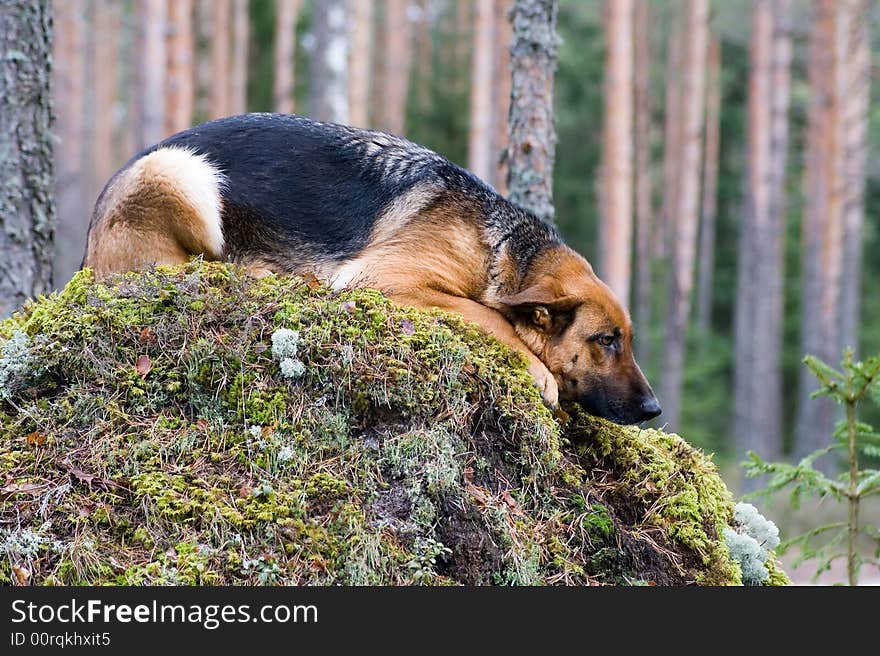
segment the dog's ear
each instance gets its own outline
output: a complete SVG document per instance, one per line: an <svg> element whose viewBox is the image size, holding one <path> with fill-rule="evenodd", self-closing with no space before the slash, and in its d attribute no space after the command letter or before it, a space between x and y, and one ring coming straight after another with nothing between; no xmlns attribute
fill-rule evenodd
<svg viewBox="0 0 880 656"><path fill-rule="evenodd" d="M504 314L510 318L517 318L521 320L526 318L537 327L545 331L550 329L553 324L553 314L573 309L579 303L575 297L565 295L555 279L549 277L540 280L535 284L514 294L499 298L494 305Z"/></svg>
<svg viewBox="0 0 880 656"><path fill-rule="evenodd" d="M530 321L537 327L544 331L548 331L552 326L553 320L547 307L543 305L540 305L532 307Z"/></svg>
<svg viewBox="0 0 880 656"><path fill-rule="evenodd" d="M513 294L496 299L498 304L508 308L524 310L539 306L544 306L551 310L569 310L578 304L576 297L565 295L556 279L548 276L543 278L533 285Z"/></svg>

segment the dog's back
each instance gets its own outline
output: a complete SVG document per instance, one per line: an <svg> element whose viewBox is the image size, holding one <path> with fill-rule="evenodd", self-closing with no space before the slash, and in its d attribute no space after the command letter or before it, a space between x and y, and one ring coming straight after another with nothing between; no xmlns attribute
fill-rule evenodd
<svg viewBox="0 0 880 656"><path fill-rule="evenodd" d="M379 229L409 218L431 204L447 188L469 196L493 194L479 180L434 152L399 138L382 133L317 122L303 117L273 114L251 114L220 119L179 133L135 156L109 181L97 203L90 227L84 265L94 268L98 274L136 269L147 265L180 262L195 254L281 271L326 271L328 261L340 263L359 254Z"/></svg>

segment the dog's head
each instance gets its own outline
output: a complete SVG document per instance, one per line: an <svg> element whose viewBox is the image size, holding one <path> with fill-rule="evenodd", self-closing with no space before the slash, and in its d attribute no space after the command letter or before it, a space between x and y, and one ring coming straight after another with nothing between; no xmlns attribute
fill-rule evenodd
<svg viewBox="0 0 880 656"><path fill-rule="evenodd" d="M629 315L611 289L597 277L586 260L565 246L537 258L520 292L499 299L499 308L512 323L519 336L544 363L557 379L561 400L577 401L593 414L621 424L633 424L649 420L661 414L661 408L648 382L634 359L632 347L633 331Z"/></svg>

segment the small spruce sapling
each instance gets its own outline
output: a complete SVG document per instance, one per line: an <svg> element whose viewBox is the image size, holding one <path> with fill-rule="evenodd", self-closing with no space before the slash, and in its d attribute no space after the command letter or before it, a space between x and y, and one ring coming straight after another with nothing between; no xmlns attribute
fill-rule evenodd
<svg viewBox="0 0 880 656"><path fill-rule="evenodd" d="M864 565L880 566L880 529L859 522L859 506L861 499L880 493L880 469L860 469L859 456L880 457L880 434L869 425L858 420L857 413L860 404L869 398L880 405L880 355L858 362L854 361L852 350L847 349L839 372L815 357L807 356L803 362L822 384L812 397L827 396L845 407L845 418L838 422L829 445L810 454L794 465L780 462L766 462L752 451L744 464L746 474L751 477L769 474L770 479L766 487L749 496L769 495L785 488L791 488L790 505L797 510L804 495L846 503L848 512L847 521L818 526L781 544L781 554L796 544L802 548L795 566L808 559L818 559L814 580L836 560L845 559L847 564L847 578L850 585L858 585L860 569ZM819 457L843 451L849 465L846 471L833 479L812 466ZM857 541L862 534L873 541L873 556L865 556L857 550Z"/></svg>

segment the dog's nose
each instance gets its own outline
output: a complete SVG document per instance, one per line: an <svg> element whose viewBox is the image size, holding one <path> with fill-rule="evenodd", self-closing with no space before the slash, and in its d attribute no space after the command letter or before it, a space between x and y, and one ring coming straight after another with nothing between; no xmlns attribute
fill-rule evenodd
<svg viewBox="0 0 880 656"><path fill-rule="evenodd" d="M647 421L656 417L662 413L661 407L656 397L651 396L643 399L640 408L642 415L642 421Z"/></svg>

